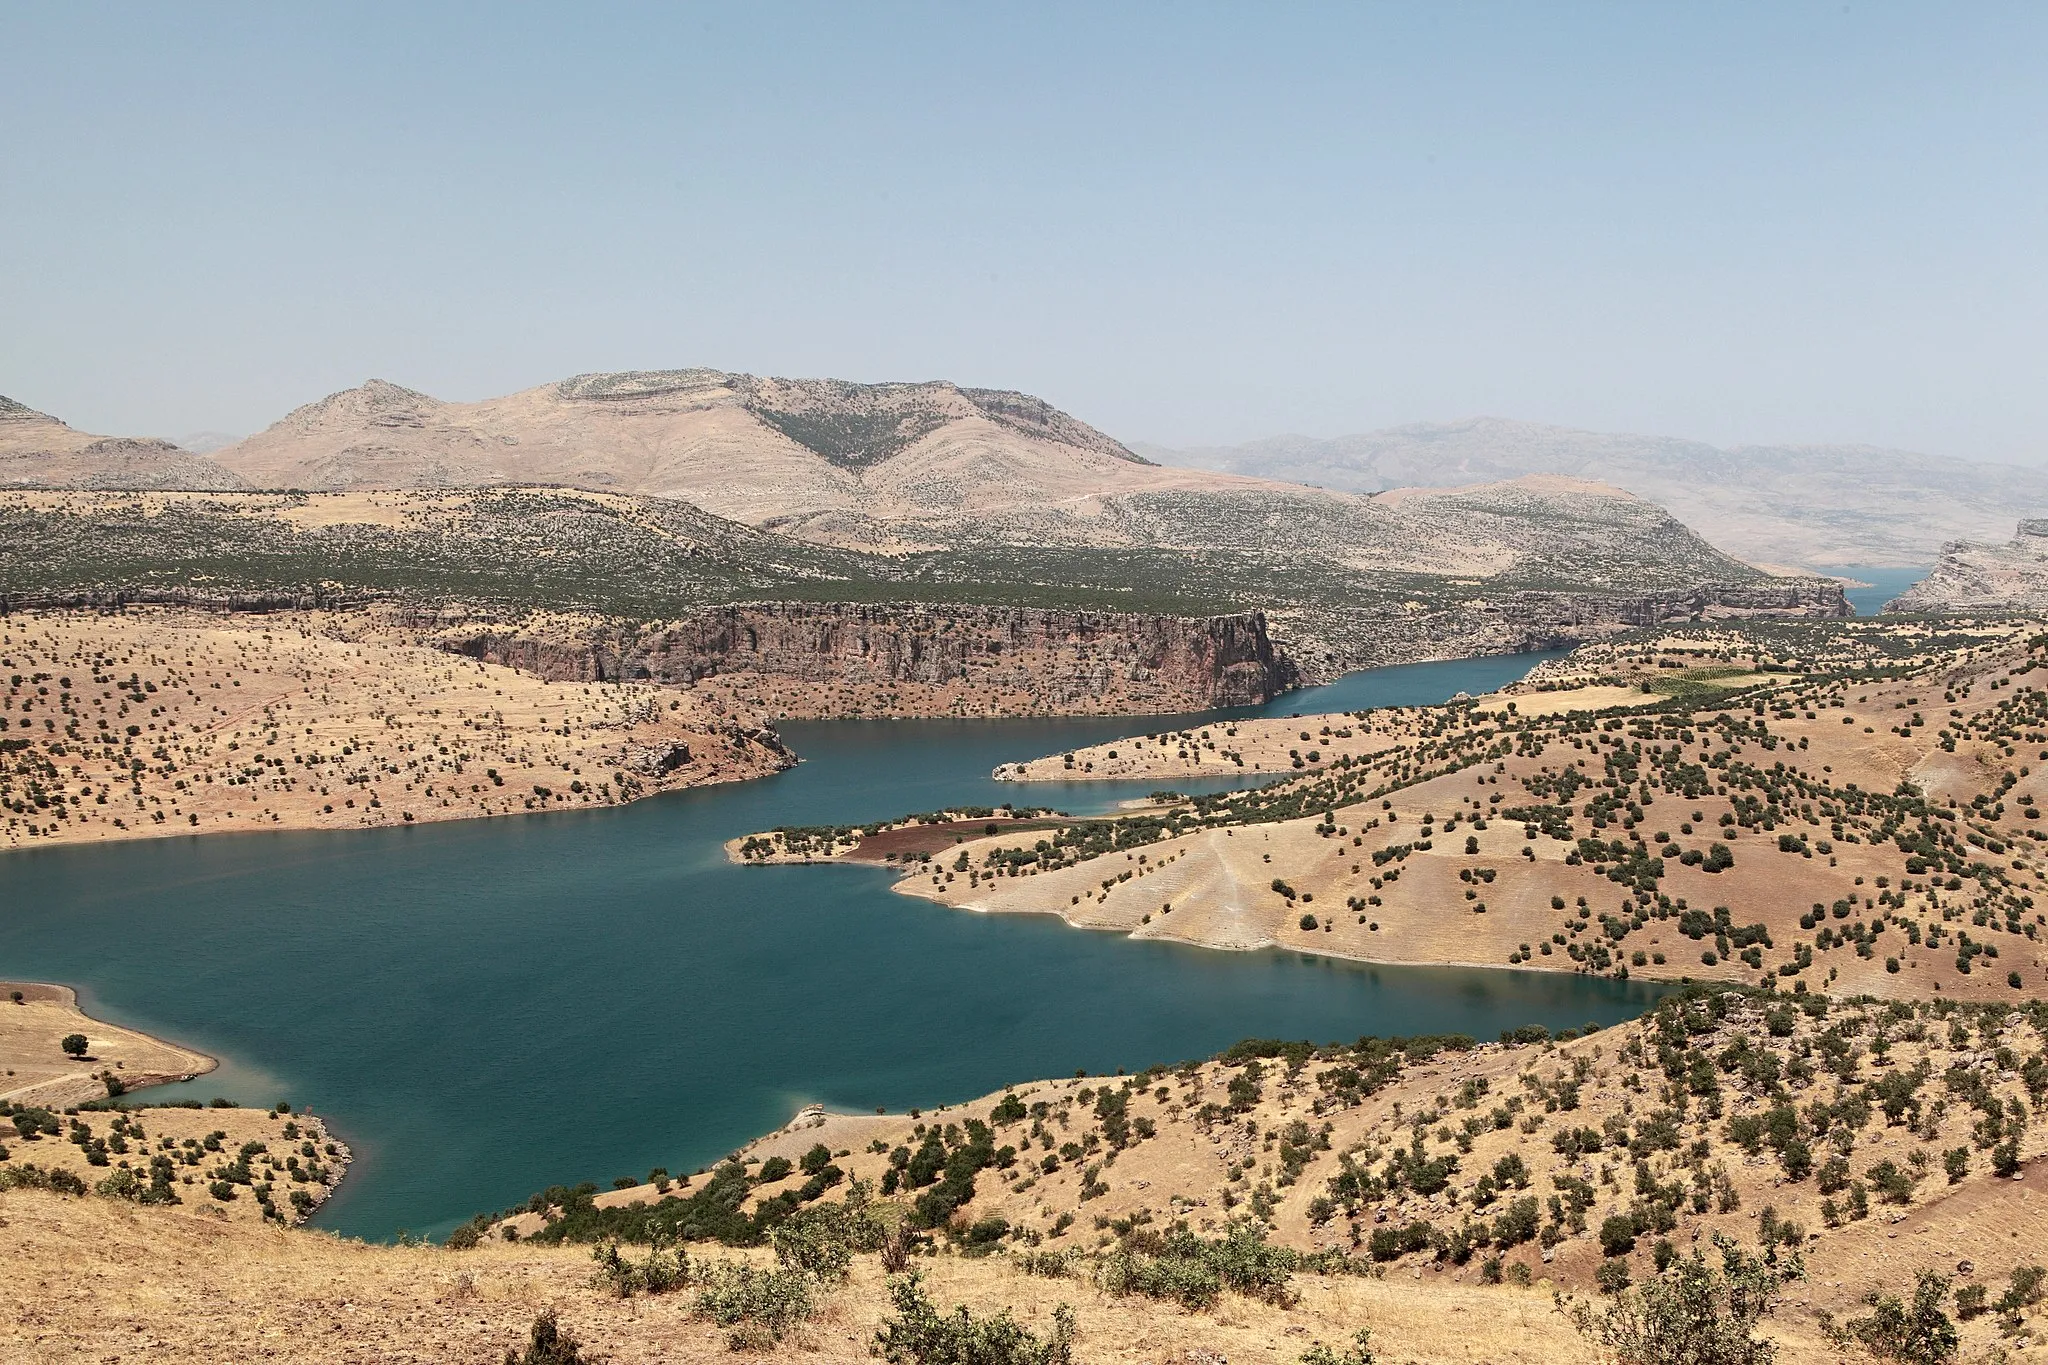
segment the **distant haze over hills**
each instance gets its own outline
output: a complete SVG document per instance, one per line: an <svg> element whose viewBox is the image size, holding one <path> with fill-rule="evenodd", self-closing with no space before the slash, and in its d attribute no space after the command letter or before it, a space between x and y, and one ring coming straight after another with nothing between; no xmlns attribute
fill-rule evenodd
<svg viewBox="0 0 2048 1365"><path fill-rule="evenodd" d="M242 439L241 434L208 430L184 434L176 438L175 442L180 448L199 454L207 454L233 444Z"/></svg>
<svg viewBox="0 0 2048 1365"><path fill-rule="evenodd" d="M219 491L246 488L242 480L211 460L158 438L106 437L78 431L58 419L0 395L0 487L70 487L90 489L169 489Z"/></svg>
<svg viewBox="0 0 2048 1365"><path fill-rule="evenodd" d="M376 378L298 407L261 432L196 451L159 440L91 436L19 403L0 399L0 487L346 491L545 485L684 500L720 517L820 544L889 554L972 545L1142 547L1312 558L1382 571L1498 574L1506 562L1550 562L1569 580L1588 581L1556 555L1589 533L1604 542L1647 512L1618 509L1632 495L1669 511L1713 545L1754 563L1801 566L1930 562L1941 542L2001 530L2034 503L2048 512L2048 475L1859 447L1724 450L1676 439L1596 434L1493 419L1420 426L1327 441L1292 436L1228 449L1138 452L1035 396L937 381L875 384L765 377L700 368L584 374L480 402L451 402ZM1512 485L1476 499L1400 503L1387 489Z"/></svg>
<svg viewBox="0 0 2048 1365"><path fill-rule="evenodd" d="M199 432L180 441L92 436L12 399L0 398L0 487L348 490L546 484L688 500L722 517L823 543L896 552L991 535L1007 543L1162 544L1201 540L1218 509L1240 530L1263 518L1284 552L1289 519L1322 527L1361 516L1357 497L1399 488L1473 486L1548 474L1625 491L1662 507L1714 545L1751 563L1800 569L1932 564L1945 542L2002 538L2017 517L2048 515L2048 471L1852 445L1718 447L1678 438L1592 432L1496 418L1417 424L1327 440L1291 434L1229 447L1128 446L1033 395L935 382L863 384L837 380L768 378L699 368L580 375L498 398L456 403L377 379L302 406L254 436Z"/></svg>
<svg viewBox="0 0 2048 1365"><path fill-rule="evenodd" d="M380 379L329 395L206 457L163 442L95 438L17 404L0 413L0 458L26 553L0 565L0 587L60 594L121 588L180 594L404 591L437 603L483 593L501 602L661 613L696 597L997 602L1010 605L1129 606L1196 615L1255 608L1270 613L1296 663L1316 676L1392 660L1498 651L1600 636L1628 626L1707 614L1834 615L1847 610L1835 584L1772 579L1715 547L1650 501L1603 484L1542 473L1461 488L1414 488L1368 495L1154 462L1031 395L943 383L873 384L767 378L694 369L580 375L499 398L456 404ZM159 504L75 490L196 490ZM518 585L563 578L542 601ZM707 544L733 546L719 570Z"/></svg>
<svg viewBox="0 0 2048 1365"><path fill-rule="evenodd" d="M2004 535L2018 515L2048 514L2048 472L1863 446L1751 446L1728 450L1678 438L1600 433L1494 418L1475 418L1457 422L1418 424L1330 439L1288 435L1237 446L1177 449L1138 444L1133 449L1163 463L1364 492L1404 486L1457 486L1547 472L1607 483L1658 503L1717 546L1752 562L1815 568L1849 565L1919 565L1931 563L1945 541Z"/></svg>

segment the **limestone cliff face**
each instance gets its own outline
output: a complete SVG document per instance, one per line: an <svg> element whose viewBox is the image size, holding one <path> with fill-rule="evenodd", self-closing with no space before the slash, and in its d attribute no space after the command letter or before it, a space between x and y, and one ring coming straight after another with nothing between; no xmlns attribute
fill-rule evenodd
<svg viewBox="0 0 2048 1365"><path fill-rule="evenodd" d="M1887 604L1886 612L1925 613L1960 611L2036 611L2048 606L2048 520L2020 520L2015 537L2004 545L1959 541L1943 545L1938 563L1929 575L1905 594Z"/></svg>
<svg viewBox="0 0 2048 1365"><path fill-rule="evenodd" d="M906 699L894 706L850 709L933 714L980 710L965 700L1000 697L1008 714L1075 714L1200 709L1260 702L1298 684L1297 669L1268 637L1263 614L1256 612L1201 618L981 606L760 603L715 608L652 626L539 618L520 624L450 625L430 637L440 648L558 679L644 679L687 686L725 681L766 684L781 714L845 714L849 707L832 702L835 695L884 693Z"/></svg>
<svg viewBox="0 0 2048 1365"><path fill-rule="evenodd" d="M1854 614L1839 584L1829 579L1783 578L1736 585L1705 585L1686 590L1639 593L1578 593L1527 591L1503 597L1443 605L1376 605L1351 611L1289 617L1276 623L1285 648L1297 658L1308 681L1320 682L1352 670L1396 664L1571 646L1638 628L1677 621L1770 617L1844 619Z"/></svg>

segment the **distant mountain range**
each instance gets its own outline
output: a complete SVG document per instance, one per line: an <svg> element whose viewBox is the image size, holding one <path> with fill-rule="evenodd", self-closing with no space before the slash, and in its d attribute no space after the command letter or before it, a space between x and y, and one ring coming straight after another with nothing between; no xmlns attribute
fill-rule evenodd
<svg viewBox="0 0 2048 1365"><path fill-rule="evenodd" d="M758 597L1124 607L1184 616L1261 607L1273 616L1297 661L1313 676L1390 660L1477 653L1598 636L1634 624L1706 613L1829 615L1846 610L1833 583L1775 580L1713 546L1652 502L1602 484L1538 474L1471 487L1356 493L1154 462L1031 395L941 383L872 384L768 378L696 369L581 375L500 398L457 404L378 379L298 408L265 430L202 456L166 442L96 438L16 403L0 411L0 484L20 554L0 557L0 591L59 597L208 592L290 598L355 590L432 604L474 598L511 606L645 615L687 602ZM139 501L130 493L175 489L193 496Z"/></svg>
<svg viewBox="0 0 2048 1365"><path fill-rule="evenodd" d="M720 516L826 543L889 549L941 544L998 527L1007 539L1066 542L1097 540L1100 498L1122 494L1260 487L1258 480L1152 465L1106 435L1031 395L936 382L885 384L767 378L702 369L579 375L500 398L453 404L378 379L299 408L269 428L214 453L215 461L254 487L319 490L557 484L609 492L685 499Z"/></svg>
<svg viewBox="0 0 2048 1365"><path fill-rule="evenodd" d="M1137 444L1134 451L1165 464L1369 493L1388 488L1489 483L1539 472L1603 482L1659 504L1717 546L1754 563L1824 570L1849 565L1896 566L1930 564L1944 542L2000 536L2019 515L2048 514L2048 472L1864 446L1752 446L1728 449L1676 438L1590 432L1492 417L1418 425L1329 439L1289 435L1237 446L1179 449Z"/></svg>
<svg viewBox="0 0 2048 1365"><path fill-rule="evenodd" d="M1747 570L1711 550L1655 508L1596 483L1535 477L1461 497L1367 497L1266 478L1157 464L1037 397L943 382L866 384L685 369L580 375L499 398L455 404L379 379L299 407L266 429L201 456L160 441L120 441L90 436L15 403L0 426L0 477L16 487L346 491L538 485L686 501L721 518L824 546L896 554L963 548L1136 548L1237 553L1365 570L1492 577L1506 572L1579 586L1629 587L1604 575L1607 567L1686 566L1635 585L1742 579ZM1629 544L1654 525L1658 549L1645 556Z"/></svg>

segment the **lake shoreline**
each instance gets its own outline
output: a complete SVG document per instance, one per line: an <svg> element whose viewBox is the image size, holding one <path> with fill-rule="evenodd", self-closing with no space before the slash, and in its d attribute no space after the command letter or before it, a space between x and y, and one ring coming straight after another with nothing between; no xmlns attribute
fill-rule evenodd
<svg viewBox="0 0 2048 1365"><path fill-rule="evenodd" d="M732 865L720 845L750 829L863 825L909 812L995 809L1016 793L988 780L996 763L1110 737L1127 719L792 723L786 738L807 760L770 780L677 791L569 820L444 822L382 829L275 831L273 840L154 840L63 848L0 866L19 911L0 923L0 958L20 975L74 983L172 1038L190 1032L223 1058L224 1094L247 1102L318 1094L358 1157L316 1226L381 1239L403 1227L434 1235L578 1171L693 1170L782 1123L801 1102L892 1111L983 1094L1012 1080L1211 1054L1242 1036L1346 1037L1365 1032L1470 1032L1632 1017L1651 988L1559 974L1416 970L1293 953L1220 953L1082 937L1042 918L935 916L875 879ZM1536 655L1385 670L1277 702L1286 711L1410 704L1493 688L1531 666ZM1093 786L1059 798L1088 819L1148 789ZM564 1129L552 1120L566 1105L614 1115L601 1129ZM483 1169L466 1155L485 1141L499 1154ZM674 963L697 964L679 995ZM594 1016L582 1003L602 995L614 1006ZM620 1051L618 1028L641 1041Z"/></svg>
<svg viewBox="0 0 2048 1365"><path fill-rule="evenodd" d="M99 1072L64 1071L0 1090L0 1101L66 1109L86 1101L116 1098L99 1076L115 1072L124 1096L155 1086L185 1082L217 1070L221 1062L216 1057L145 1031L115 1024L89 1014L79 1005L77 989L61 983L0 980L0 1019L9 1019L14 1009L34 1010L33 1017L20 1022L28 1027L0 1028L0 1063L11 1082L22 1069L48 1068L48 1044L62 1038L55 1030L80 1033L89 1038L88 1053L77 1061L101 1063ZM132 1060L150 1063L131 1074L124 1063ZM11 998L18 992L23 997L18 1003Z"/></svg>

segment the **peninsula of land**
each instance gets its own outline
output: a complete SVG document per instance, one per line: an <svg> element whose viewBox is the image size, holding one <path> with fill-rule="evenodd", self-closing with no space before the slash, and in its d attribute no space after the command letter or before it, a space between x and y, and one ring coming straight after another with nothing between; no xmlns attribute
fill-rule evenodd
<svg viewBox="0 0 2048 1365"><path fill-rule="evenodd" d="M2033 621L1999 618L1980 621L1676 626L1578 650L1499 695L1427 707L1222 723L1119 740L996 770L1028 792L1030 779L1174 780L1222 773L1279 774L1270 785L1095 820L954 826L937 847L881 849L898 835L880 828L766 831L729 847L737 861L881 859L902 867L896 890L978 913L1054 913L1075 926L1236 950L1278 947L1372 962L1483 965L1670 980L1703 979L1880 996L1992 1000L2029 998L2048 984L2042 803L2048 801L2048 695L2022 681L2048 665L2048 640Z"/></svg>
<svg viewBox="0 0 2048 1365"><path fill-rule="evenodd" d="M0 1190L25 1186L148 1206L179 1207L220 1224L292 1226L305 1220L337 1187L352 1156L316 1116L283 1106L265 1111L216 1102L157 1103L136 1093L153 1086L194 1079L217 1068L216 1059L178 1044L94 1018L83 1012L71 987L47 983L0 982Z"/></svg>

